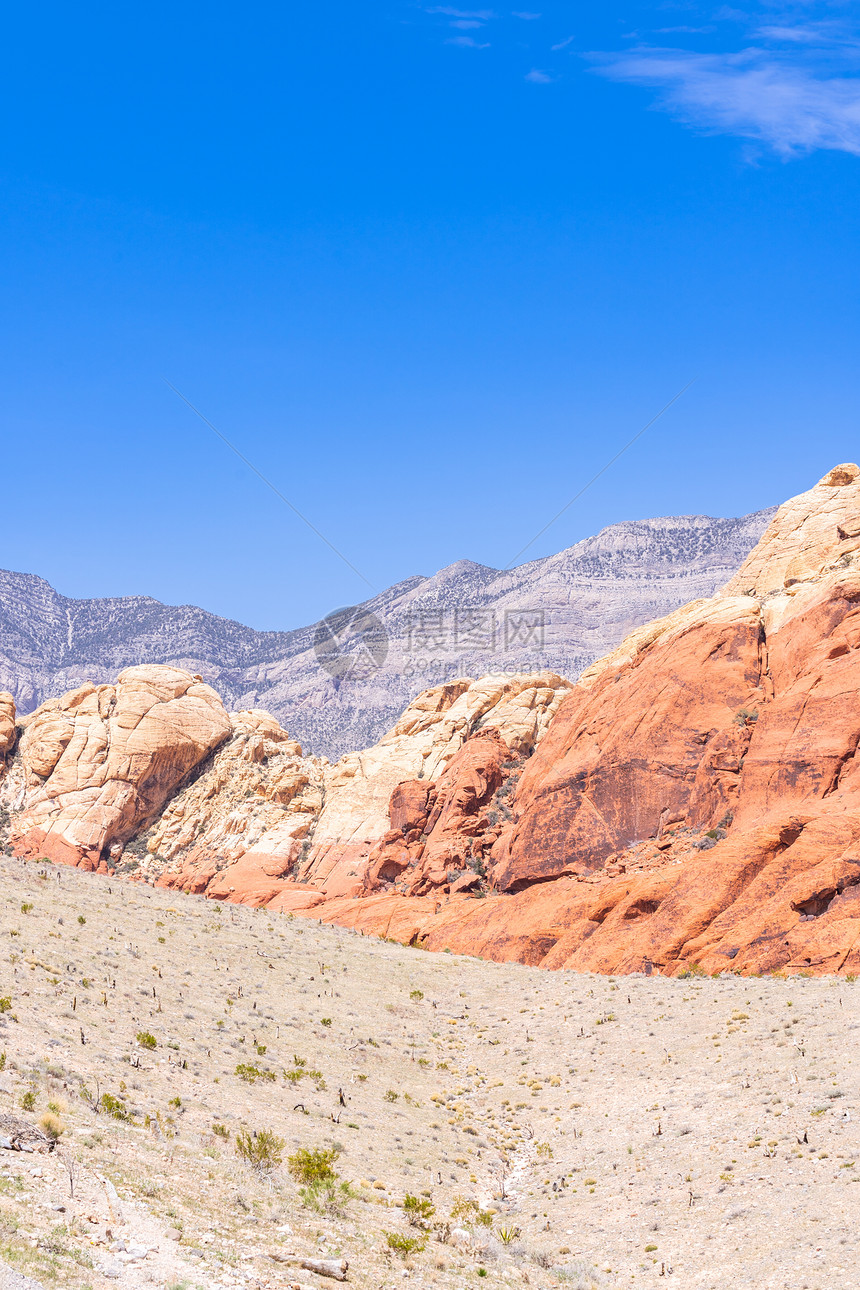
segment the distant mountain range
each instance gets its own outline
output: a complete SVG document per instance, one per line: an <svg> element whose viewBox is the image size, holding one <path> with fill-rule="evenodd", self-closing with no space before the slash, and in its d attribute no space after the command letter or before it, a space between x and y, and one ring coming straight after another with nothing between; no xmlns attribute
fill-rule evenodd
<svg viewBox="0 0 860 1290"><path fill-rule="evenodd" d="M0 570L0 688L11 690L21 713L84 682L113 680L123 667L143 662L176 664L204 677L232 708L267 708L308 751L333 758L374 743L421 690L456 677L548 669L574 679L590 662L614 648L631 629L697 598L709 596L733 574L763 533L776 508L733 519L687 516L619 523L555 555L502 572L464 559L431 576L409 578L338 618L287 632L261 632L193 606L168 606L144 596L76 600L62 596L40 577Z"/></svg>

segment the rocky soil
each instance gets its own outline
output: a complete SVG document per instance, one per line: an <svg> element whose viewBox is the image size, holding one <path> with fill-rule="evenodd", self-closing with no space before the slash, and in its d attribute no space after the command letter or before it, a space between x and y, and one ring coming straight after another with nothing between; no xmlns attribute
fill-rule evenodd
<svg viewBox="0 0 860 1290"><path fill-rule="evenodd" d="M363 667L360 639L346 631L342 646L351 670L336 677L321 666L314 649L318 623L290 632L260 632L192 606L167 606L146 596L76 600L60 595L44 579L0 570L0 687L11 691L21 713L86 682L111 683L122 669L140 664L170 665L198 675L217 689L227 707L268 710L310 752L333 759L376 742L421 691L455 678L495 672L554 671L574 679L586 665L616 646L632 628L698 597L709 596L739 567L772 518L773 509L736 519L684 516L616 524L560 553L505 572L463 560L430 577L414 577L375 596L362 609L379 617L387 642L387 655Z"/></svg>
<svg viewBox="0 0 860 1290"><path fill-rule="evenodd" d="M0 1134L13 1116L29 1130L45 1115L60 1141L50 1154L0 1150L0 1254L8 1267L46 1287L326 1287L338 1283L300 1266L302 1261L348 1262L347 1284L372 1290L528 1286L608 1290L672 1284L704 1290L819 1290L860 1285L855 1186L860 1180L860 1095L855 1037L860 1031L860 985L849 979L601 976L430 954L313 922L137 886L75 869L7 859L0 862L5 901L0 927ZM299 1151L334 1150L335 1186L302 1196L287 1160ZM242 1134L265 1131L284 1141L270 1170L254 1170L235 1150ZM428 1204L414 1226L403 1203L408 1195Z"/></svg>

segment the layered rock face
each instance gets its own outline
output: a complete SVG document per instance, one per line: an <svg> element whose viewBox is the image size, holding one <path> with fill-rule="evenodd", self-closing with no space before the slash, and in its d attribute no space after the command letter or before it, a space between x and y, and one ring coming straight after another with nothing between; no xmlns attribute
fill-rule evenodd
<svg viewBox="0 0 860 1290"><path fill-rule="evenodd" d="M177 798L148 837L149 871L159 872L161 884L257 903L265 890L269 902L282 894L305 905L336 896L358 895L376 886L370 871L383 838L390 831L389 804L393 794L406 778L431 787L475 733L492 731L507 755L529 755L542 737L571 683L549 672L529 676L490 676L476 682L462 680L424 692L406 711L392 731L372 748L345 756L336 765L302 756L298 745L277 744L277 724L265 714L238 714L243 722L267 720L257 761L248 765L247 733L237 729L233 739L218 753L211 768Z"/></svg>
<svg viewBox="0 0 860 1290"><path fill-rule="evenodd" d="M303 757L301 749L268 713L252 710L231 715L231 735L192 783L176 795L155 824L122 859L133 877L157 880L164 886L257 905L270 901L284 886L283 879L295 868L323 806L325 763Z"/></svg>
<svg viewBox="0 0 860 1290"><path fill-rule="evenodd" d="M106 867L144 822L156 816L177 786L230 732L230 722L216 693L189 674L172 668L142 666L125 670L114 685L88 685L46 704L24 720L15 761L3 783L4 803L15 811L9 842L18 854L45 857L92 868Z"/></svg>
<svg viewBox="0 0 860 1290"><path fill-rule="evenodd" d="M465 898L417 902L388 897L314 913L444 949L603 972L702 970L856 972L860 966L860 715L860 471L845 465L781 508L761 543L723 593L642 629L586 676L563 701L546 738L526 765L513 800L513 817L492 849L491 877L497 893L479 902Z"/></svg>

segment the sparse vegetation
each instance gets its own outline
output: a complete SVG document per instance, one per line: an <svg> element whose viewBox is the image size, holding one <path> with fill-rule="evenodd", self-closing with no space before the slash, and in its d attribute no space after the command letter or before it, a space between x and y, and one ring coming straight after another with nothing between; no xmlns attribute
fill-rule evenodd
<svg viewBox="0 0 860 1290"><path fill-rule="evenodd" d="M764 1175L774 1187L803 1181L811 1205L850 1204L860 1159L849 1147L853 1068L835 1036L856 1020L860 1003L849 981L710 979L693 971L684 981L555 973L418 955L298 917L293 921L227 905L217 928L211 903L109 880L63 869L46 887L29 866L8 860L11 917L20 917L21 939L6 942L8 1007L0 1023L6 1052L7 1110L53 1137L57 1149L43 1157L4 1152L0 1211L3 1257L47 1286L96 1281L73 1251L97 1265L113 1257L104 1232L116 1233L102 1176L117 1189L120 1205L148 1206L153 1224L177 1229L166 1245L188 1290L236 1279L261 1249L350 1262L357 1280L380 1286L407 1269L411 1284L503 1284L505 1271L527 1273L529 1285L608 1286L659 1272L669 1249L649 1221L631 1249L606 1223L603 1203L631 1184L681 1209L693 1242L712 1230L714 1187L744 1203L747 1183ZM720 1062L732 1099L713 1099L709 1082L695 1082L696 1111L686 1097L693 1061ZM727 1281L743 1280L735 1240L720 1257ZM840 1260L836 1239L821 1226L813 1234L829 1264ZM783 1271L793 1236L771 1231L775 1266ZM708 1154L716 1115L724 1151L737 1150L739 1160ZM153 914L164 920L169 955L157 950ZM80 907L100 910L93 927L75 922ZM795 1056L791 1042L816 1049L814 1064ZM523 1200L514 1215L508 1210L505 1184ZM75 1215L47 1208L73 1195ZM627 1094L623 1071L637 1070L635 1096ZM134 1034L158 1036L155 1051L134 1040ZM797 1076L775 1085L773 1070L787 1068ZM581 1032L578 1044L560 1045L556 1036ZM566 1243L589 1250L588 1260L571 1254ZM322 1030L323 1006L338 1024ZM34 1096L28 1112L17 1104L27 1091ZM243 1081L236 1064L260 1073ZM90 1211L99 1221L74 1229ZM17 911L32 902L35 920Z"/></svg>
<svg viewBox="0 0 860 1290"><path fill-rule="evenodd" d="M418 1237L410 1237L399 1233L385 1232L386 1245L389 1250L405 1258L412 1254L425 1248L426 1242L426 1236Z"/></svg>
<svg viewBox="0 0 860 1290"><path fill-rule="evenodd" d="M101 1107L105 1114L116 1120L129 1122L132 1118L124 1103L119 1099L106 1092L102 1094L100 1101Z"/></svg>
<svg viewBox="0 0 860 1290"><path fill-rule="evenodd" d="M417 1197L407 1192L404 1198L403 1205L404 1212L410 1224L420 1228L426 1228L428 1221L435 1213L435 1207L429 1198Z"/></svg>
<svg viewBox="0 0 860 1290"><path fill-rule="evenodd" d="M264 1129L254 1131L244 1130L236 1135L235 1148L238 1155L258 1173L266 1175L282 1163L285 1141L269 1130Z"/></svg>
<svg viewBox="0 0 860 1290"><path fill-rule="evenodd" d="M246 1083L253 1084L258 1080L273 1082L277 1079L274 1071L261 1069L251 1064L245 1063L240 1063L236 1065L235 1074Z"/></svg>
<svg viewBox="0 0 860 1290"><path fill-rule="evenodd" d="M336 1182L338 1176L333 1167L339 1153L336 1148L311 1150L300 1149L288 1158L287 1164L290 1175L301 1185L312 1186Z"/></svg>

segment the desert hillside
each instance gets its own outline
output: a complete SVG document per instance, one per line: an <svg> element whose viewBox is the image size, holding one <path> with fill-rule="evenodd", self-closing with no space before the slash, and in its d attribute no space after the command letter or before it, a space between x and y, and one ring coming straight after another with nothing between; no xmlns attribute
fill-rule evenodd
<svg viewBox="0 0 860 1290"><path fill-rule="evenodd" d="M72 868L2 860L4 966L0 1015L0 1254L40 1287L326 1287L339 1283L312 1270L322 1264L364 1290L488 1286L604 1290L670 1284L699 1288L855 1285L858 1248L855 1212L860 1109L853 1037L860 1027L860 986L843 979L608 977L431 954L333 927L115 881ZM311 1187L295 1176L310 1161L337 1176Z"/></svg>

